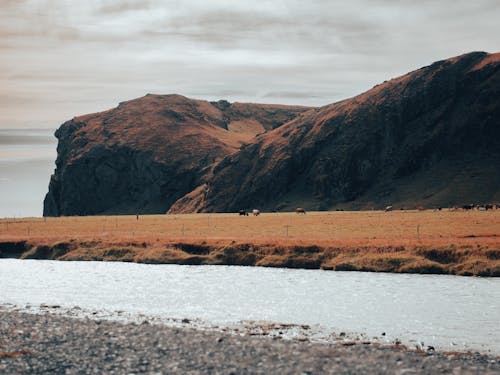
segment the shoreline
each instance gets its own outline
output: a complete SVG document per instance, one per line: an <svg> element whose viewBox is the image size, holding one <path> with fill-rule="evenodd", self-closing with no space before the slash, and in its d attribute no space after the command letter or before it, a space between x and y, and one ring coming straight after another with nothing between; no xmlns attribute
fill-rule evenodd
<svg viewBox="0 0 500 375"><path fill-rule="evenodd" d="M211 321L181 315L174 317L132 311L83 308L79 306L66 306L59 304L26 304L25 306L8 303L0 303L0 311L36 315L46 315L64 317L74 319L97 321L105 321L123 324L148 324L161 327L221 333L229 335L257 337L294 342L307 342L316 344L350 346L357 345L368 345L388 349L395 349L422 354L432 354L437 353L459 357L478 356L500 361L500 352L484 346L478 347L472 347L465 344L459 346L438 344L431 341L424 342L413 337L403 337L390 332L390 327L377 334L371 335L365 332L331 328L317 324L295 323L285 323L277 321L261 320Z"/></svg>
<svg viewBox="0 0 500 375"><path fill-rule="evenodd" d="M160 264L217 265L232 265L358 271L496 277L500 276L500 210L478 211L452 210L432 211L340 211L310 212L306 214L286 213L262 213L257 216L241 216L233 213L62 217L0 219L0 257L28 259L116 261Z"/></svg>
<svg viewBox="0 0 500 375"><path fill-rule="evenodd" d="M280 339L264 332L210 330L196 329L180 321L181 327L170 327L152 322L146 317L140 322L119 322L102 319L71 317L50 311L59 309L54 306L48 306L37 313L9 310L0 305L0 370L4 373L53 371L57 373L122 372L146 373L162 371L170 373L180 373L188 371L196 373L268 373L277 371L283 373L309 372L361 373L428 374L437 372L459 374L479 373L490 374L500 373L500 358L475 353L443 352L431 350L410 350L402 344L382 345L372 342L348 340L326 343L317 343L303 337L292 339ZM277 329L284 329L277 324Z"/></svg>
<svg viewBox="0 0 500 375"><path fill-rule="evenodd" d="M442 274L467 276L500 277L500 247L491 245L455 245L441 246L425 245L397 246L393 245L379 246L340 246L291 241L278 243L225 240L170 240L162 241L145 238L132 240L110 239L78 239L72 238L56 241L41 239L30 239L0 240L0 258L6 258L75 261L117 261L153 264L208 265L228 265L288 268L317 269L340 271L353 271L428 274Z"/></svg>

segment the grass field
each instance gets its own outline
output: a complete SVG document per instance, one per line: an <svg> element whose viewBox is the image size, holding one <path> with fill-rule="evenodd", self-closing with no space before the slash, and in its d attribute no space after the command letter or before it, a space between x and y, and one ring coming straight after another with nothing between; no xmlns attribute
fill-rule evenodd
<svg viewBox="0 0 500 375"><path fill-rule="evenodd" d="M309 212L305 215L293 213L264 213L258 216L240 216L236 214L157 215L137 216L104 216L41 218L0 219L0 251L6 256L12 252L21 257L74 260L116 260L161 263L207 264L230 264L396 272L416 272L500 276L500 211L432 211L421 211L405 211Z"/></svg>

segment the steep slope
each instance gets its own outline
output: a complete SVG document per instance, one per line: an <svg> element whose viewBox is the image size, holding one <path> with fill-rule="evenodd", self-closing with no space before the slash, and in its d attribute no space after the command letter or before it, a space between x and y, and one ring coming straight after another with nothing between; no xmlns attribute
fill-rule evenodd
<svg viewBox="0 0 500 375"><path fill-rule="evenodd" d="M500 201L500 54L491 55L483 52L477 52L438 62L393 80L386 82L359 96L301 114L286 124L256 137L253 143L245 145L239 152L227 156L214 167L212 176L188 195L177 201L170 212L215 211L234 211L242 208L289 209L300 206L311 209L346 208L372 208L392 204L403 207L460 205L464 203Z"/></svg>
<svg viewBox="0 0 500 375"><path fill-rule="evenodd" d="M308 107L230 103L226 101L212 102L191 99L178 95L148 95L144 97L122 103L116 108L104 112L77 117L63 124L55 133L59 141L55 172L50 181L49 190L44 202L44 216L104 214L119 213L163 213L178 199L202 184L213 163L234 152L257 134L273 129L309 109Z"/></svg>

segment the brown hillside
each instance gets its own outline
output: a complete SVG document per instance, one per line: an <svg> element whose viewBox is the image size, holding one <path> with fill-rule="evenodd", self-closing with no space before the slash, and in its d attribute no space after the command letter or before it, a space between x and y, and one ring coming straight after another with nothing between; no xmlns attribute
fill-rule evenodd
<svg viewBox="0 0 500 375"><path fill-rule="evenodd" d="M214 167L212 176L201 186L172 205L171 212L222 212L255 207L271 210L291 209L298 206L314 209L382 207L389 204L402 207L427 206L445 206L500 201L500 55L475 52L436 63L377 86L365 93L344 101L302 113L286 124L257 137L238 152L227 156Z"/></svg>
<svg viewBox="0 0 500 375"><path fill-rule="evenodd" d="M276 127L310 108L293 106L230 103L225 101L211 102L189 99L179 95L148 95L144 97L122 103L116 108L99 113L77 117L63 124L55 134L59 140L55 174L51 178L49 190L44 202L44 216L83 215L103 213L163 213L178 199L191 191L204 182L205 176L213 163L234 152L257 134Z"/></svg>

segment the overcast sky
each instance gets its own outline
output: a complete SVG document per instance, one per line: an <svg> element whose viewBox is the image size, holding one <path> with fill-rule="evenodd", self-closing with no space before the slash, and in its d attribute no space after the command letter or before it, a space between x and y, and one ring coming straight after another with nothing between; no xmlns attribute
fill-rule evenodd
<svg viewBox="0 0 500 375"><path fill-rule="evenodd" d="M55 128L75 115L102 110L116 106L118 102L151 93L177 93L196 98L241 101L323 105L360 93L378 83L441 59L476 50L500 52L500 0L349 0L161 0L0 0L0 128Z"/></svg>

